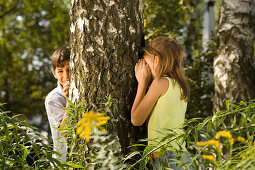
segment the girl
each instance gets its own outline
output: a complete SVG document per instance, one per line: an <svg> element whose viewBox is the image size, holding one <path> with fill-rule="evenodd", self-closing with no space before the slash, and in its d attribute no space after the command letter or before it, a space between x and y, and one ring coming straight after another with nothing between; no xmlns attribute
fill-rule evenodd
<svg viewBox="0 0 255 170"><path fill-rule="evenodd" d="M139 60L135 67L135 74L138 84L137 93L131 111L131 121L134 126L141 126L148 119L148 139L159 139L163 137L163 134L158 132L160 129L161 133L164 128L172 129L184 122L185 114L189 97L189 88L183 72L183 59L184 53L182 49L174 39L165 37L158 37L150 42L147 47L144 48L144 58ZM171 152L167 152L162 158L169 162L169 157L174 160L174 154ZM159 166L157 162L158 158L154 156L159 154L159 153L155 152L152 161L157 168ZM171 143L175 148L178 147L177 141L173 143ZM168 166L176 170L176 164ZM150 82L151 84L146 94L146 90ZM149 141L149 145L156 144ZM181 129L177 130L177 132L181 132Z"/></svg>

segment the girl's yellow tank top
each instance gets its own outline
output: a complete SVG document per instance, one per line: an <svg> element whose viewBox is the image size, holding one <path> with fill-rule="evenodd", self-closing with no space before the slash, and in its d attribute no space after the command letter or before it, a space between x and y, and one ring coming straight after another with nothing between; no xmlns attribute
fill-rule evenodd
<svg viewBox="0 0 255 170"><path fill-rule="evenodd" d="M178 83L177 82L173 83L173 79L166 77L169 82L169 86L167 91L164 95L159 98L152 111L148 120L148 138L151 139L156 139L156 141L160 140L165 135L163 134L167 131L163 129L174 129L178 134L184 132L180 129L175 129L179 125L184 122L186 109L187 109L187 104L188 103L183 100L181 100L181 96L182 90ZM177 147L178 147L177 141L174 141L170 144L176 148ZM149 140L149 145L158 145L154 142ZM185 146L185 143L183 143L183 146Z"/></svg>

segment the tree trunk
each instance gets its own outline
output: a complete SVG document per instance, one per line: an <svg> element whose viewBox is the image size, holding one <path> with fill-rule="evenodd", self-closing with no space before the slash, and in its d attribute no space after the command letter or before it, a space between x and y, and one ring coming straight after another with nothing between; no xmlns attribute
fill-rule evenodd
<svg viewBox="0 0 255 170"><path fill-rule="evenodd" d="M254 64L254 37L255 29L254 31L255 20L254 22L255 14L255 4L254 0L223 0L220 13L219 27L218 34L218 54L215 58L214 63L215 95L214 98L214 110L215 112L225 108L225 99L229 99L231 103L237 103L242 100L247 101L255 98L255 78L254 71L255 73Z"/></svg>
<svg viewBox="0 0 255 170"><path fill-rule="evenodd" d="M123 154L130 151L126 148L132 144L137 143L137 139L143 137L142 128L136 128L131 125L130 118L132 103L134 99L136 91L136 81L134 73L134 66L138 59L138 48L143 41L143 32L142 9L141 1L133 0L120 0L116 1L110 0L100 0L96 1L84 0L72 0L71 5L71 11L70 28L71 32L70 39L71 49L70 70L71 92L70 96L73 101L83 101L88 105L88 109L96 111L105 108L106 96L111 95L113 99L116 99L118 109L118 113L115 113L111 119L116 120L113 125L114 131L109 133L116 134Z"/></svg>

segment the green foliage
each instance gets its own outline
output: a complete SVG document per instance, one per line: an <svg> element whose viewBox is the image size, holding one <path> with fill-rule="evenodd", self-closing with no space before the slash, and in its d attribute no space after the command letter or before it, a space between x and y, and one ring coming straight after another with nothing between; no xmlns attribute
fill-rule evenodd
<svg viewBox="0 0 255 170"><path fill-rule="evenodd" d="M254 139L255 131L254 127L255 123L255 100L248 103L241 101L239 105L229 104L229 100L226 103L228 110L223 110L219 112L215 113L215 115L211 117L208 117L212 119L207 122L203 128L199 132L203 138L202 140L207 140L215 138L215 134L220 131L226 131L232 133L233 146L230 142L230 139L224 137L219 139L221 146L222 153L217 153L214 148L210 147L202 148L196 148L198 153L199 152L204 154L209 153L215 153L216 157L215 161L204 160L200 162L196 162L196 164L202 163L205 167L214 167L220 169L234 169L238 168L243 169L254 169L255 165ZM239 139L241 136L244 140L243 141Z"/></svg>
<svg viewBox="0 0 255 170"><path fill-rule="evenodd" d="M247 156L245 151L249 147L237 141L238 136L244 137L251 143L252 143L255 130L253 129L255 121L254 117L255 109L255 104L253 100L249 103L240 102L240 105L230 105L228 100L226 103L228 110L223 110L214 114L214 116L210 116L204 119L196 118L185 122L184 127L186 127L186 134L185 134L189 150L193 153L191 156L193 159L195 167L207 168L208 167L214 167L220 169L235 169L238 165L242 170L246 165L242 165L244 160L241 156ZM231 133L235 142L233 146L230 145L230 139L220 138L221 148L222 152L218 154L215 147L203 147L205 148L198 147L196 143L199 141L207 141L213 139L215 139L215 135L221 131L225 131ZM203 155L213 154L217 157L215 162L206 160L207 159L201 159L203 153ZM255 162L254 162L247 166L253 167Z"/></svg>
<svg viewBox="0 0 255 170"><path fill-rule="evenodd" d="M6 108L12 111L11 114L22 114L29 118L33 115L41 114L45 114L44 101L45 97L49 91L55 87L56 83L51 73L50 57L54 50L59 46L68 45L69 34L69 24L68 1L56 0L52 1L44 0L37 1L29 0L0 0L0 64L0 101L7 103Z"/></svg>
<svg viewBox="0 0 255 170"><path fill-rule="evenodd" d="M66 124L61 130L65 133L66 138L68 139L68 143L70 150L68 158L71 162L84 168L107 169L115 170L120 169L124 169L127 165L121 162L120 147L116 145L116 139L112 135L107 132L102 132L95 128L90 129L92 130L90 136L91 140L87 143L84 138L80 138L77 133L77 122L81 119L83 114L88 111L86 106L81 102L79 103L73 102L67 99L69 107L63 108L67 111L68 117ZM99 109L102 110L107 110L109 115L113 115L112 111L116 111L117 109L116 105L115 105L112 100L110 95L105 103L106 108ZM109 130L109 126L107 126L107 130Z"/></svg>
<svg viewBox="0 0 255 170"><path fill-rule="evenodd" d="M164 35L168 36L169 34L175 38L175 37L179 36L183 36L183 28L186 24L189 18L188 17L190 11L189 5L190 5L189 1L185 0L174 0L170 2L169 1L159 0L144 0L144 23L145 27L144 29L146 37L146 39L154 39L155 37Z"/></svg>
<svg viewBox="0 0 255 170"><path fill-rule="evenodd" d="M183 170L193 165L195 169L199 168L206 169L210 168L223 169L236 169L236 167L243 169L253 169L255 166L255 144L254 140L255 130L255 100L248 103L241 101L239 105L230 104L227 100L226 105L227 110L223 110L205 118L194 118L186 121L179 127L186 131L181 134L175 132L175 129L164 130L165 136L154 146L148 146L142 153L137 151L130 153L127 157L122 160L119 154L120 147L116 146L114 137L105 132L101 132L96 129L92 130L90 143L86 143L84 139L79 138L76 133L76 125L79 119L76 115L81 115L86 111L86 107L82 106L82 103L76 104L68 100L69 107L65 108L68 112L70 118L66 127L62 129L68 138L71 151L69 155L70 162L62 163L50 156L55 153L47 143L47 139L38 133L30 126L23 122L16 120L16 117L8 117L7 112L1 111L0 116L0 124L2 128L0 128L1 140L0 150L2 154L0 155L1 169L19 168L34 169L41 169L50 168L50 162L57 168L72 167L72 168L121 169L133 169L139 163L139 169L149 169L154 165L150 162L149 158L153 152L160 150L160 155L163 155L169 148L177 154L176 162L181 160L183 152L187 153L191 157L191 162L181 164ZM134 165L128 165L122 161L126 162L138 155L142 157ZM202 147L198 146L198 142L207 142L212 139L219 141L220 145L212 144L208 143ZM180 140L180 148L173 148L170 142ZM214 159L209 159L201 155L213 155ZM186 142L187 150L181 147L183 142ZM109 97L108 104L114 106ZM89 150L90 154L86 155ZM146 139L146 141L154 139ZM88 149L87 146L92 147ZM80 146L75 148L74 146Z"/></svg>
<svg viewBox="0 0 255 170"><path fill-rule="evenodd" d="M166 151L166 148L171 147L177 153L177 162L181 159L182 152L186 152L191 158L191 162L181 165L183 169L193 166L196 169L200 168L205 169L213 168L220 169L234 169L238 168L243 169L254 169L255 165L255 141L254 137L255 135L255 100L248 103L242 102L238 105L230 104L228 100L226 103L228 110L223 110L214 114L214 116L209 116L205 118L195 118L188 120L181 125L181 128L185 129L185 133L176 135L174 131L170 130L160 142L155 146L147 147L143 154L141 159L136 162L140 164L140 169L146 169L150 163L149 158L156 150L160 149L161 155ZM178 138L182 138L186 143L188 151L186 151L181 148L174 148L168 144L172 141ZM137 152L133 152L125 158L130 160L134 155L142 153ZM212 155L216 160L211 160L207 158L203 158L203 155ZM200 147L199 141L207 143L204 147ZM220 145L216 146L215 141L220 143ZM210 145L210 140L213 140ZM147 141L153 139L146 139Z"/></svg>
<svg viewBox="0 0 255 170"><path fill-rule="evenodd" d="M87 166L89 160L88 160L86 151L88 151L85 140L80 138L76 133L77 128L77 124L78 122L81 118L83 113L86 112L85 107L82 102L78 103L80 104L74 103L68 99L67 98L68 106L69 107L62 108L66 110L68 115L68 119L66 121L65 126L63 126L60 130L64 132L67 140L68 146L70 149L69 153L68 154L68 160L74 163L83 167Z"/></svg>
<svg viewBox="0 0 255 170"><path fill-rule="evenodd" d="M47 168L51 169L51 163L54 167L54 169L62 169L71 166L73 164L65 164L52 157L53 154L59 154L54 151L46 138L37 132L35 128L17 119L18 115L12 117L8 117L9 111L4 111L0 110L0 144L1 142L0 149L0 169L47 169ZM0 104L1 108L3 104Z"/></svg>
<svg viewBox="0 0 255 170"><path fill-rule="evenodd" d="M199 56L194 59L192 65L188 66L185 71L186 71L186 76L188 77L190 88L190 99L188 103L187 116L188 120L189 118L200 117L206 117L210 115L212 111L212 106L214 91L213 67L213 61L214 57L216 54L216 43L212 40L208 45L208 49L206 52L202 52Z"/></svg>

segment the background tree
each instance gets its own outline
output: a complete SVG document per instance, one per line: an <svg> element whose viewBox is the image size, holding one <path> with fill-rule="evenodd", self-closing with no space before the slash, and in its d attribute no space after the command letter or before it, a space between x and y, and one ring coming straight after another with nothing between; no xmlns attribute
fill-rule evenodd
<svg viewBox="0 0 255 170"><path fill-rule="evenodd" d="M254 70L255 72L254 63L254 55L255 15L255 4L254 0L246 0L248 1L236 0L230 1L226 0L222 0L220 15L218 34L218 48L217 55L214 60L214 72L215 86L214 107L214 111L218 111L225 108L225 99L229 99L231 103L237 103L242 100L247 101L255 98L255 81Z"/></svg>
<svg viewBox="0 0 255 170"><path fill-rule="evenodd" d="M134 73L134 66L138 59L138 48L143 44L143 33L142 6L141 1L130 0L112 1L105 0L97 1L86 1L78 0L71 3L71 20L70 25L71 35L70 39L71 49L71 56L70 69L71 83L70 96L72 100L77 102L84 101L87 106L88 110L100 111L104 111L107 96L111 95L118 108L118 110L111 115L112 124L113 128L110 128L110 133L115 134L123 153L128 153L128 147L136 143L138 138L143 138L146 133L140 129L131 125L130 116L132 104L136 91L136 81Z"/></svg>
<svg viewBox="0 0 255 170"><path fill-rule="evenodd" d="M57 47L64 45L68 45L69 36L68 35L69 30L68 26L69 20L68 5L68 1L56 0L52 1L44 0L37 1L27 0L0 0L0 70L0 101L6 103L5 108L11 111L12 114L24 114L26 119L31 120L33 117L42 118L42 123L36 126L45 125L47 129L47 117L45 113L44 100L48 92L56 86L56 82L51 73L50 56Z"/></svg>

